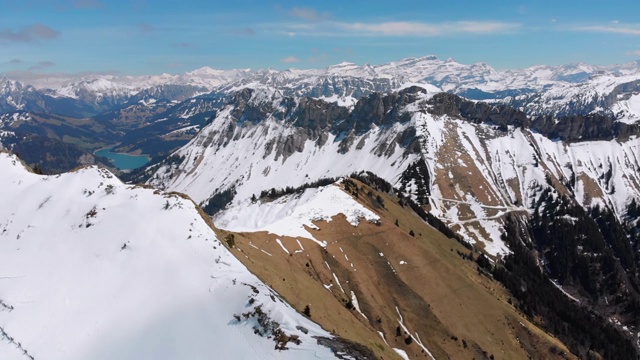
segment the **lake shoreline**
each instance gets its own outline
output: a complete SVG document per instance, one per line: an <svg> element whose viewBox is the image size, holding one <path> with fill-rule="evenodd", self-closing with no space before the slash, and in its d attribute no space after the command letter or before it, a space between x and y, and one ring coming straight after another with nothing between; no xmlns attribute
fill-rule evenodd
<svg viewBox="0 0 640 360"><path fill-rule="evenodd" d="M98 156L103 157L108 159L113 166L122 171L128 171L136 169L141 167L147 164L152 158L148 155L135 155L126 153L122 153L112 152L116 145L100 149L93 152L94 156Z"/></svg>

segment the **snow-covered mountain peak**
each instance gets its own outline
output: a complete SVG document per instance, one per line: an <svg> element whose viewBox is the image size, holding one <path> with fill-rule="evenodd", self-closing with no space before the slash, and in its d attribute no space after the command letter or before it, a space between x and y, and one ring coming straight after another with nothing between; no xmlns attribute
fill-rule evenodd
<svg viewBox="0 0 640 360"><path fill-rule="evenodd" d="M205 66L186 73L186 74L190 75L199 76L217 76L221 75L225 73L225 70L217 69L215 69L211 67Z"/></svg>
<svg viewBox="0 0 640 360"><path fill-rule="evenodd" d="M30 358L65 359L191 359L201 357L287 359L333 358L331 351L319 345L312 336L331 337L328 333L281 301L275 293L252 274L225 248L192 202L180 196L123 184L109 172L92 167L57 176L41 176L28 172L15 156L0 152L0 195L4 205L0 210L0 340L0 358L9 360ZM300 340L283 343L276 330ZM274 346L288 348L291 350L274 350Z"/></svg>
<svg viewBox="0 0 640 360"><path fill-rule="evenodd" d="M115 82L110 79L99 77L101 78L95 78L82 81L76 84L85 88L88 90L97 91L109 91L114 89L118 89L129 88L126 86L122 85Z"/></svg>
<svg viewBox="0 0 640 360"><path fill-rule="evenodd" d="M89 97L94 98L102 98L106 96L129 96L135 94L138 90L131 86L128 86L116 81L113 77L91 76L67 83L65 86L57 90L56 94L59 96L63 96L73 98Z"/></svg>
<svg viewBox="0 0 640 360"><path fill-rule="evenodd" d="M0 93L5 95L8 94L23 90L24 88L29 87L24 85L20 82L19 81L11 80L5 77L5 78L0 79Z"/></svg>

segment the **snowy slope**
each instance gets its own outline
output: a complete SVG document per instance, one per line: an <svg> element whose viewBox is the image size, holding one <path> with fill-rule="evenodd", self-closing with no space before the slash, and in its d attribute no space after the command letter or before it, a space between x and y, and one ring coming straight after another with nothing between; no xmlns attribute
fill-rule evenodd
<svg viewBox="0 0 640 360"><path fill-rule="evenodd" d="M90 168L56 176L40 176L30 173L12 156L2 152L0 159L0 284L0 359L186 359L207 358L270 359L303 359L332 358L331 351L318 345L312 335L329 336L326 332L296 312L238 262L220 243L207 223L200 215L192 202L179 196L123 184L107 171ZM280 325L286 334L300 336L301 344L288 343L285 351L274 350L274 341L254 334L255 318L235 320L234 315L250 312L258 306ZM307 335L295 327L302 326L309 330Z"/></svg>
<svg viewBox="0 0 640 360"><path fill-rule="evenodd" d="M270 202L254 202L246 201L223 212L214 218L215 224L224 229L240 232L246 232L267 231L281 236L300 237L317 240L323 246L322 240L316 238L305 228L318 229L312 221L331 221L332 217L339 214L344 214L348 222L355 226L363 219L372 222L379 221L379 216L355 201L353 198L336 185L332 184L324 187L306 189L300 194L287 195Z"/></svg>
<svg viewBox="0 0 640 360"><path fill-rule="evenodd" d="M503 217L510 213L531 213L543 189L554 188L570 195L586 208L598 205L608 208L620 215L624 214L632 199L640 200L640 138L635 137L623 142L618 140L569 143L552 140L526 129L511 128L505 133L489 125L475 124L445 116L436 117L418 113L414 117L423 145L423 155L429 167L432 181L430 202L433 213L452 226L468 239L485 243L487 252L494 254L508 252L506 246L500 241Z"/></svg>
<svg viewBox="0 0 640 360"><path fill-rule="evenodd" d="M408 129L409 125L397 123L390 126L373 126L364 134L350 134L354 137L345 151L342 142L347 134L322 133L318 139L309 138L307 129L300 128L289 122L277 119L275 113L280 110L282 96L270 89L256 89L251 96L249 103L267 108L269 112L264 119L253 119L243 122L238 119L238 106L230 105L221 110L213 121L201 130L191 142L174 153L171 157L182 159L179 163L168 161L157 168L148 183L164 188L187 193L198 203L204 202L217 192L233 189L239 202L270 188L296 187L308 182L323 178L344 176L356 171L369 170L391 181L417 158L417 154L407 153L394 140ZM287 152L291 147L296 147L295 151Z"/></svg>
<svg viewBox="0 0 640 360"><path fill-rule="evenodd" d="M629 98L622 99L617 102L612 106L611 110L617 117L621 121L628 123L637 123L640 119L640 94L633 94L627 97Z"/></svg>

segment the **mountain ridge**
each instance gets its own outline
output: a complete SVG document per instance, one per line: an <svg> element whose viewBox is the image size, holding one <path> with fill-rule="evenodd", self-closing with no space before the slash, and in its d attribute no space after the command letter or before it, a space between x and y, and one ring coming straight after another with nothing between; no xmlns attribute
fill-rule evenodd
<svg viewBox="0 0 640 360"><path fill-rule="evenodd" d="M181 74L171 74L136 76L93 75L85 78L64 80L60 85L51 87L52 81L44 81L36 88L53 97L65 97L78 100L82 93L93 103L98 99L115 96L116 103L146 90L168 85L200 88L212 92L228 92L256 84L276 87L290 95L332 98L335 94L343 101L351 102L372 92L390 92L396 90L406 83L415 82L437 86L443 90L477 100L508 103L530 114L586 114L597 110L603 98L609 96L609 102L616 101L614 87L637 80L640 75L639 62L618 65L598 66L583 64L571 64L555 66L539 65L517 70L496 70L485 63L461 64L452 59L442 61L433 55L416 58L409 58L378 65L345 63L333 65L323 69L288 69L284 70L260 69L256 70L246 69L221 70L205 67ZM571 108L571 102L593 104L583 108ZM582 94L587 89L589 93L580 95L573 90L577 85ZM558 97L566 98L562 103L554 105ZM545 93L550 93L549 98L544 98Z"/></svg>
<svg viewBox="0 0 640 360"><path fill-rule="evenodd" d="M283 302L276 293L250 273L227 249L217 237L210 222L187 196L124 184L107 170L89 167L56 176L45 176L32 173L13 155L0 151L0 167L3 173L1 190L4 203L13 205L1 207L0 271L2 275L0 309L0 353L4 359L48 358L53 359L162 358L191 358L206 354L274 359L337 358L334 337ZM323 339L323 346L315 337Z"/></svg>

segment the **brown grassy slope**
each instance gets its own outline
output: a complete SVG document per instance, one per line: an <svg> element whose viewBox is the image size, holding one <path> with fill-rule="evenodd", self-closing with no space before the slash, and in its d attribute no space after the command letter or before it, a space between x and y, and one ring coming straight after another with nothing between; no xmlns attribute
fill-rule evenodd
<svg viewBox="0 0 640 360"><path fill-rule="evenodd" d="M573 358L567 349L560 342L531 324L508 303L509 294L496 282L477 272L475 263L464 259L458 254L469 254L469 250L438 232L386 194L380 194L384 202L384 209L374 200L379 193L359 182L358 200L381 216L381 225L363 222L357 227L351 226L341 214L329 222L317 222L318 230L311 230L316 238L329 242L325 249L310 240L281 237L263 232L235 234L235 246L232 252L250 269L300 311L309 304L312 319L336 334L371 348L380 359L400 359L391 348L404 349L411 359L430 358L424 349L430 351L436 359L480 359L493 357L497 359L540 359ZM352 291L355 295L363 315L351 307ZM275 240L279 238L290 254L281 248ZM408 235L412 229L416 237ZM384 340L377 332L384 333ZM366 196L371 190L373 197Z"/></svg>

